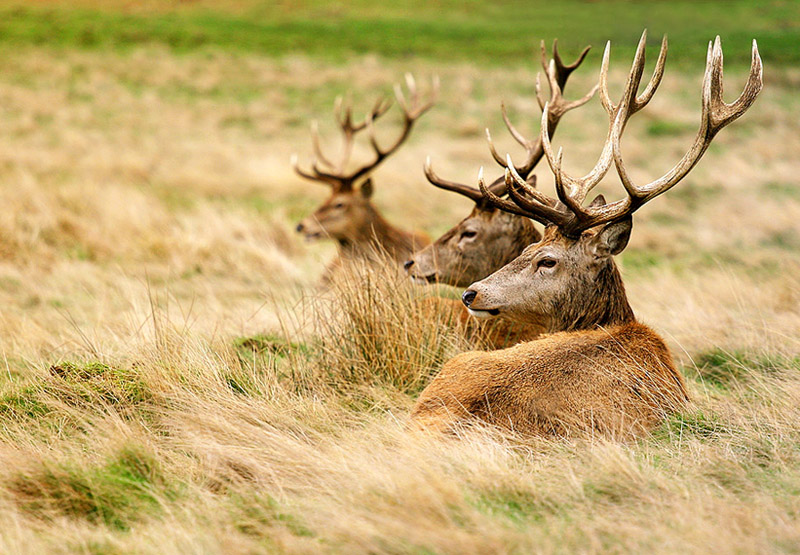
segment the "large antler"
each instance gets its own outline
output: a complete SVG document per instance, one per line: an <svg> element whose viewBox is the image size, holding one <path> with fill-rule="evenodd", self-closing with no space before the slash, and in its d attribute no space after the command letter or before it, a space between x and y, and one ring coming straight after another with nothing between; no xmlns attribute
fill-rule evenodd
<svg viewBox="0 0 800 555"><path fill-rule="evenodd" d="M554 174L558 198L563 205L527 186L508 158L505 178L513 203L498 197L479 180L479 186L491 203L510 212L527 216L546 224L557 224L565 235L576 238L586 229L628 217L644 204L677 184L700 160L714 137L722 128L742 115L753 103L762 87L762 63L754 39L750 72L745 88L737 100L730 104L723 101L723 56L719 37L709 44L703 85L701 125L693 144L680 161L662 177L645 185L634 185L625 168L620 147L620 140L629 118L648 104L662 80L668 41L664 38L653 75L644 91L637 95L644 69L646 30L640 40L624 92L619 103L612 104L607 89L610 43L606 46L600 76L600 99L610 118L609 132L598 162L588 174L580 178L571 177L562 170L562 150L553 153L545 125L547 108L543 114L541 135L546 156ZM583 206L587 194L607 173L613 161L627 194L626 198L607 204Z"/></svg>
<svg viewBox="0 0 800 555"><path fill-rule="evenodd" d="M548 61L545 43L541 40L541 63L548 81L550 96L548 100L543 99L540 74L537 74L535 90L538 104L547 118L548 133L552 134L561 118L566 112L586 104L593 96L598 88L597 84L583 97L574 101L568 101L562 96L565 85L571 73L583 62L591 47L587 46L573 63L565 65L558 51L557 40L553 42L553 58ZM511 135L526 151L526 158L523 164L514 168L522 178L527 178L544 155L541 134L534 140L530 140L517 130L508 116L505 105L501 103L502 117ZM442 179L434 173L428 157L425 167L425 173L428 180L437 187L456 192L470 198L477 203L486 202L483 193L475 187ZM507 188L504 177L502 176L493 181L488 188L497 196L505 195ZM493 143L491 135L487 127L486 134L490 151L494 159L502 166L506 167L506 161L498 153ZM528 185L533 185L536 179L531 179ZM549 111L544 108L549 105L551 107Z"/></svg>
<svg viewBox="0 0 800 555"><path fill-rule="evenodd" d="M361 122L353 123L352 107L348 101L344 111L342 98L338 98L335 107L335 116L343 135L343 144L339 161L334 163L322 151L319 138L318 125L316 121L311 125L312 145L314 156L310 170L300 168L296 154L292 158L292 164L296 172L304 178L328 184L338 191L352 190L353 184L374 170L378 165L399 148L409 135L416 121L435 103L438 92L438 79L434 78L430 96L424 103L412 75L407 73L405 77L408 91L408 101L399 84L394 89L396 100L403 113L403 128L398 138L387 148L381 148L375 135L374 122L387 112L391 105L391 100L380 98ZM346 169L351 157L356 134L364 129L368 131L370 144L375 154L374 160L348 173Z"/></svg>

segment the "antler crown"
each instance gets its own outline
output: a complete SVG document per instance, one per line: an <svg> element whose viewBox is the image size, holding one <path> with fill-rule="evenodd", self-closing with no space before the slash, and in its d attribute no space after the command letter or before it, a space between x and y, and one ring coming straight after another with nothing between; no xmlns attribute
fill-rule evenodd
<svg viewBox="0 0 800 555"><path fill-rule="evenodd" d="M334 109L334 115L343 135L343 143L339 160L335 162L323 153L320 143L318 124L315 120L311 126L312 149L314 154L310 169L301 169L296 155L292 155L292 164L296 173L305 178L332 186L336 192L352 190L355 183L360 179L366 176L401 146L408 137L416 121L433 106L438 95L439 82L437 77L433 79L429 98L423 102L412 74L405 74L408 100L399 84L394 86L395 98L403 113L403 127L398 137L386 148L380 146L375 133L374 122L388 111L392 103L391 99L379 98L362 121L355 123L353 118L352 105L341 98L337 98ZM345 171L351 158L356 134L367 129L370 144L375 155L372 161L349 172Z"/></svg>
<svg viewBox="0 0 800 555"><path fill-rule="evenodd" d="M562 168L562 150L553 153L547 123L551 107L546 104L542 114L541 143L554 177L558 200L546 196L528 185L508 156L506 160L504 181L512 201L501 198L479 178L479 188L490 203L505 211L531 218L546 225L556 224L566 236L577 237L587 229L629 217L645 203L662 194L682 180L699 161L718 132L724 127L745 113L755 101L763 85L762 64L755 39L752 45L751 66L747 82L741 95L731 104L723 101L723 58L720 37L709 43L702 91L702 105L701 124L693 144L677 164L661 177L647 184L638 185L633 182L625 168L620 146L620 139L631 116L646 106L652 98L662 80L667 52L667 40L664 36L653 74L643 92L637 95L645 66L645 47L647 34L645 30L640 39L624 92L619 102L615 104L611 100L607 88L610 47L610 42L606 45L600 73L600 100L609 117L609 130L598 162L588 174L578 178L568 175ZM583 207L587 194L608 174L612 162L627 193L625 198L609 203L599 203Z"/></svg>

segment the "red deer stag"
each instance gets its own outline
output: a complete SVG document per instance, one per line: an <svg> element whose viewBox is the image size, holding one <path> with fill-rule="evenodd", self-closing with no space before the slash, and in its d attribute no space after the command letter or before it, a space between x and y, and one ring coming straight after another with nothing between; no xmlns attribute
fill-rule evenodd
<svg viewBox="0 0 800 555"><path fill-rule="evenodd" d="M307 239L330 238L338 243L338 257L325 273L326 282L331 276L333 271L345 261L357 259L371 259L374 255L383 253L400 263L406 260L416 249L429 243L426 237L401 230L391 225L378 211L370 200L373 190L370 174L405 142L417 120L434 105L438 89L438 81L434 80L430 98L424 103L411 75L405 75L409 96L408 102L399 85L395 87L395 95L403 114L403 127L398 137L386 148L380 146L375 134L374 122L389 110L392 101L379 99L363 120L357 123L353 121L352 106L343 107L342 99L336 99L335 117L343 135L343 144L339 160L335 161L323 154L316 122L311 127L312 143L314 158L309 170L301 168L295 155L292 160L295 171L304 178L330 186L333 193L316 211L298 224L297 231L304 234ZM374 157L372 161L348 172L356 134L366 129Z"/></svg>
<svg viewBox="0 0 800 555"><path fill-rule="evenodd" d="M585 176L577 179L563 172L561 151L553 154L544 124L541 131L546 155L555 177L558 199L551 198L526 185L509 161L506 178L512 202L492 194L479 178L480 189L501 209L535 219L547 226L542 241L527 248L520 257L487 278L470 286L462 300L475 315L503 315L524 322L544 323L551 335L497 352L467 352L450 360L421 395L412 413L412 421L425 429L450 430L460 423L478 420L524 433L549 436L593 432L622 439L649 431L668 413L681 407L688 400L684 382L661 336L635 319L613 256L625 249L632 227L632 215L638 208L677 184L696 165L717 133L751 107L762 87L762 63L754 40L749 78L740 97L730 105L723 101L722 52L719 37L709 47L702 91L702 113L700 129L692 146L679 162L663 176L645 185L635 185L625 167L619 141L629 118L648 104L662 79L667 49L665 37L653 75L644 91L637 95L644 68L646 35L642 35L622 99L614 105L606 88L610 46L606 47L600 77L600 99L610 118L609 131L597 166ZM584 207L587 194L604 177L613 163L627 194L625 198L608 203L601 197Z"/></svg>
<svg viewBox="0 0 800 555"><path fill-rule="evenodd" d="M441 283L457 287L464 287L489 275L515 258L529 245L540 240L541 235L530 219L499 210L475 187L442 179L435 174L428 159L425 168L426 177L434 186L461 194L474 201L475 205L469 215L434 242L416 253L403 265L414 281L426 283ZM545 44L541 41L541 63L546 75L550 93L549 100L543 97L540 77L537 73L535 92L540 109L544 111L545 104L549 105L548 119L549 133L553 134L561 118L566 112L584 105L594 96L598 86L593 87L584 97L574 101L566 101L562 95L566 83L572 72L580 66L591 47L586 47L572 64L564 64L558 51L557 40L553 45L553 58L548 62ZM542 332L529 325L525 326L501 320L488 323L471 321L464 306L456 300L436 299L431 301L441 307L452 312L452 317L464 330L470 340L489 348L496 349L534 338ZM502 115L509 132L526 150L526 161L514 169L534 187L536 176L531 173L544 154L540 136L530 141L517 130L508 117L505 106L501 104ZM498 196L506 195L505 177L501 176L488 187ZM504 167L506 162L499 156L487 128L486 132L491 154L496 161Z"/></svg>
<svg viewBox="0 0 800 555"><path fill-rule="evenodd" d="M409 275L417 281L442 283L457 287L465 287L489 275L514 259L529 245L540 240L541 235L530 220L498 209L475 187L442 179L435 174L428 159L425 168L426 177L434 186L463 195L476 203L470 214L438 239L412 256L404 265ZM557 41L553 43L553 57L548 63L545 42L541 41L541 63L547 78L550 94L549 100L543 98L540 77L537 73L535 90L538 103L542 111L547 103L550 108L547 121L549 135L553 134L562 116L567 112L587 103L597 90L597 85L580 100L568 102L561 95L572 72L580 66L591 47L586 47L572 64L565 65L558 52ZM535 187L535 176L531 173L544 154L541 138L529 140L517 130L508 117L505 106L501 104L503 119L511 135L525 148L527 155L523 164L515 167L516 172ZM501 176L488 187L496 196L506 195L505 179ZM491 153L496 162L505 168L506 161L497 153L487 128L486 133Z"/></svg>

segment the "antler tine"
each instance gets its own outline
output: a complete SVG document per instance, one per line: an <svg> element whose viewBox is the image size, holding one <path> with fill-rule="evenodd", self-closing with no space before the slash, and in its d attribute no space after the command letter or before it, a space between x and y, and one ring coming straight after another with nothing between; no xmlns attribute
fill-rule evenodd
<svg viewBox="0 0 800 555"><path fill-rule="evenodd" d="M651 78L644 92L640 95L636 97L636 112L647 105L660 84L663 77L668 47L667 35L663 36L658 58Z"/></svg>
<svg viewBox="0 0 800 555"><path fill-rule="evenodd" d="M703 83L701 124L693 144L677 164L661 177L645 185L638 186L633 183L624 167L619 142L621 131L615 134L614 147L614 158L618 174L631 200L630 212L674 186L699 162L713 139L722 128L744 114L754 102L763 86L763 68L756 42L753 43L750 74L743 91L737 100L730 104L725 103L722 97L722 73L723 59L720 39L718 35L713 44L709 43L706 69Z"/></svg>
<svg viewBox="0 0 800 555"><path fill-rule="evenodd" d="M549 134L545 124L549 113L552 109L549 103L543 113L541 137L544 151L555 178L556 190L559 198L574 215L574 219L566 228L567 233L574 234L587 227L595 215L607 207L595 207L593 213L589 213L582 205L588 194L607 174L615 157L615 147L631 115L645 106L649 101L660 83L665 63L667 46L666 40L662 40L662 47L654 73L645 91L637 98L637 93L643 72L645 59L646 30L639 41L622 99L619 103L612 103L608 91L608 76L610 53L610 41L606 44L598 84L602 104L609 116L609 130L597 163L591 171L582 177L575 178L566 174L562 168L562 152L560 148L557 155L553 152Z"/></svg>
<svg viewBox="0 0 800 555"><path fill-rule="evenodd" d="M514 203L502 198L486 187L483 178L483 167L479 174L479 187L487 202L504 211L533 219L545 225L552 223L566 223L567 214L561 212L554 207L555 203L534 189L514 171L513 166L509 161L509 166L505 170L503 179L507 190ZM523 193L535 195L533 200L529 199ZM543 198L546 202L539 202Z"/></svg>
<svg viewBox="0 0 800 555"><path fill-rule="evenodd" d="M479 188L482 194L482 200L506 212L529 218L532 217L531 213L514 203L502 198L486 186L483 175L483 166L479 171L478 182ZM506 189L511 188L511 179L507 168L503 178Z"/></svg>
<svg viewBox="0 0 800 555"><path fill-rule="evenodd" d="M559 88L563 89L570 74L581 65L592 46L585 47L578 57L573 63L568 65L564 64L558 51L558 39L554 39L553 46L553 61L555 62L557 77L558 75L558 84ZM546 66L544 70L548 70Z"/></svg>
<svg viewBox="0 0 800 555"><path fill-rule="evenodd" d="M668 47L667 36L663 36L658 59L652 76L643 93L637 96L645 64L645 55L647 32L645 28L639 41L626 88L621 102L629 104L626 119L646 106L659 86L663 76Z"/></svg>
<svg viewBox="0 0 800 555"><path fill-rule="evenodd" d="M547 115L547 121L548 133L553 133L561 118L567 112L586 104L596 93L599 85L595 85L586 95L574 101L567 102L563 96L563 88L569 76L584 60L591 47L587 46L573 64L565 65L562 61L557 48L557 39L553 45L553 58L547 63L546 58L546 52L543 40L541 44L542 54L542 62L548 81L550 92L550 100L546 101L542 99L540 74L537 74L535 90L537 100L543 113ZM507 115L505 105L501 104L503 119L510 133L527 151L527 157L521 166L514 167L518 174L524 177L528 175L538 163L544 154L541 135L534 141L526 139L513 125ZM491 154L498 164L505 166L506 160L500 156L495 147L487 129L487 137ZM549 102L550 110L545 109Z"/></svg>
<svg viewBox="0 0 800 555"><path fill-rule="evenodd" d="M547 128L547 123L549 108L548 102L542 115L541 134L540 134L544 152L555 178L556 186L559 196L570 200L564 203L572 209L584 201L588 192L596 186L607 174L613 160L612 136L613 126L613 117L604 146L597 163L591 171L581 178L574 178L566 174L561 167L561 152L557 157L553 152L549 134ZM566 185L569 190L564 190Z"/></svg>
<svg viewBox="0 0 800 555"><path fill-rule="evenodd" d="M530 202L525 196L532 198L535 201L547 207L555 206L555 201L539 191L535 187L535 181L530 184L517 172L515 167L512 162L510 154L506 155L506 169L510 170L511 175L513 179L513 186L509 187L509 193L515 201L517 196L523 197L523 202ZM526 208L523 204L519 206Z"/></svg>
<svg viewBox="0 0 800 555"><path fill-rule="evenodd" d="M469 198L477 203L483 200L483 195L480 190L461 184L440 178L433 170L430 156L427 156L424 168L424 173L429 182L435 186L442 189L458 193Z"/></svg>
<svg viewBox="0 0 800 555"><path fill-rule="evenodd" d="M328 174L321 174L314 169L310 172L301 168L299 164L298 155L293 154L290 161L295 172L302 177L309 180L323 183L331 186L336 190L340 190L342 186L341 181Z"/></svg>
<svg viewBox="0 0 800 555"><path fill-rule="evenodd" d="M515 140L529 152L536 149L536 145L527 139L520 133L509 119L506 108L505 103L501 100L501 111L504 122L509 132ZM491 134L487 127L485 131L490 152L496 162L501 166L505 166L506 160L500 156L496 149L492 139ZM541 153L538 157L541 158Z"/></svg>
<svg viewBox="0 0 800 555"><path fill-rule="evenodd" d="M716 36L714 47L715 70L711 77L711 104L713 108L711 112L713 126L718 130L735 120L752 105L763 86L763 65L759 54L756 39L753 40L751 54L751 68L745 88L738 98L731 104L725 103L723 99L723 58L720 37Z"/></svg>
<svg viewBox="0 0 800 555"><path fill-rule="evenodd" d="M352 174L351 180L354 181L370 172L397 149L407 139L416 121L435 104L438 93L439 82L437 78L433 78L430 97L427 102L422 103L413 77L407 73L406 79L410 95L410 102L407 101L399 86L395 86L395 92L398 103L402 109L404 120L403 128L398 138L387 148L381 148L377 140L373 123L375 118L369 115L365 121L368 130L370 143L376 155L372 162L362 167Z"/></svg>
<svg viewBox="0 0 800 555"><path fill-rule="evenodd" d="M311 129L312 147L315 157L329 167L333 168L336 166L323 154L320 143L319 130L319 125L317 120L313 120L311 125Z"/></svg>
<svg viewBox="0 0 800 555"><path fill-rule="evenodd" d="M610 41L605 46L598 87L602 104L610 119L609 130L597 164L589 173L579 178L571 177L562 171L560 155L557 160L553 152L549 134L546 130L545 119L548 113L554 110L549 103L543 112L541 138L545 155L556 179L556 188L560 198L582 221L588 218L581 206L587 195L607 174L614 159L614 135L619 136L623 132L629 118L649 102L662 80L668 47L666 37L663 38L658 60L652 76L644 92L637 97L637 94L644 68L647 33L645 29L639 41L622 100L616 104L611 101L608 90L608 76L610 53ZM564 106L557 106L555 110L563 110Z"/></svg>
<svg viewBox="0 0 800 555"><path fill-rule="evenodd" d="M737 100L730 104L725 103L722 97L722 52L720 40L717 36L713 44L709 43L706 68L703 83L701 124L693 144L677 164L661 177L645 185L635 185L630 178L624 165L620 145L620 139L635 102L638 110L649 101L661 78L667 41L662 41L662 50L651 84L641 96L635 97L635 90L631 85L634 80L629 78L629 84L621 101L614 109L615 114L611 128L610 141L614 164L627 194L625 198L605 205L583 208L572 195L563 190L563 183L559 183L560 169L560 151L554 167L559 195L575 216L562 228L566 234L575 235L588 228L629 217L640 207L657 196L664 193L683 179L699 161L715 136L722 128L744 114L754 102L763 86L763 66L754 40L752 51L751 69L743 91Z"/></svg>

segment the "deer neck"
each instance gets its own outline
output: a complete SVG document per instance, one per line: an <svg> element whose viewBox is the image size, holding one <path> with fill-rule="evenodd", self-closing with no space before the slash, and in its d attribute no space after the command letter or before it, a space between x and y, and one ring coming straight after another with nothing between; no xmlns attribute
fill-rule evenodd
<svg viewBox="0 0 800 555"><path fill-rule="evenodd" d="M556 307L556 314L551 325L551 332L562 331L576 331L623 324L635 321L635 315L628 301L621 275L613 260L608 260L601 268L595 279L583 285L589 293L585 296L575 295L571 299L579 299L579 302L568 302L568 306Z"/></svg>
<svg viewBox="0 0 800 555"><path fill-rule="evenodd" d="M340 251L344 254L359 254L370 251L376 247L380 249L384 249L388 247L391 239L397 232L381 215L371 204L366 207L366 216L362 224L356 227L349 236L337 239Z"/></svg>

